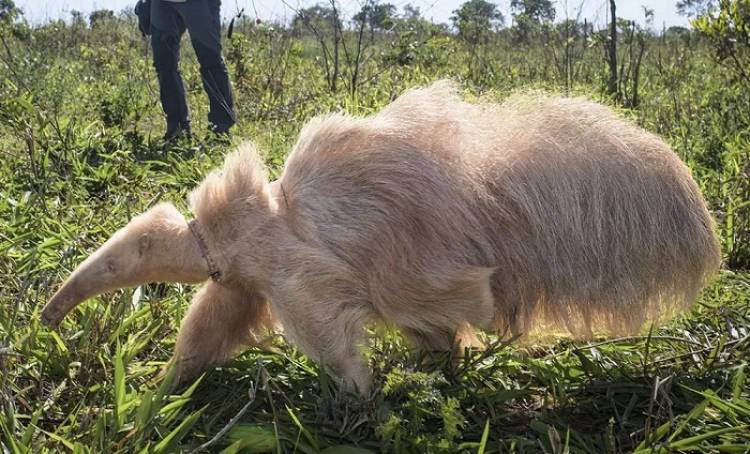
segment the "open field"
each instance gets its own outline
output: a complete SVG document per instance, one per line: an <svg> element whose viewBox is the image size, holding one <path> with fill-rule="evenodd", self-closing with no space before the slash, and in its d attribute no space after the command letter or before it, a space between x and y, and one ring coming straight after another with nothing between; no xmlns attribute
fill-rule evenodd
<svg viewBox="0 0 750 454"><path fill-rule="evenodd" d="M140 37L132 17L104 16L90 22L81 17L30 28L17 16L0 14L0 446L4 452L189 452L208 442L207 452L620 452L750 452L750 227L750 79L736 68L750 68L750 49L735 49L741 66L717 58L716 41L695 31L669 30L655 36L627 23L620 24L617 90L609 92L603 35L577 22L533 27L522 34L511 28L458 35L414 17L399 20L389 30L358 28L356 21L343 30L258 24L240 19L225 47L240 119L231 145L204 137L206 101L195 59L186 39L182 66L197 137L164 149L159 139L163 131L155 76L146 42ZM314 114L341 109L363 116L377 110L407 88L447 76L458 80L469 100L483 94L501 99L514 90L543 89L566 95L582 95L623 108L623 113L667 140L692 169L717 221L725 267L690 313L637 337L578 343L567 340L536 346L506 345L491 339L488 352L473 352L457 365L440 355L410 353L399 334L388 330L375 337L369 359L376 373L376 391L368 401L341 392L326 371L278 338L273 352L249 350L185 388L170 393L158 372L170 357L177 329L194 287L153 285L107 294L79 306L55 332L40 325L38 312L67 274L121 225L159 200L170 200L187 214L185 195L238 143L249 137L262 149L272 173L278 174L301 126ZM341 47L338 71L331 66L333 46Z"/></svg>

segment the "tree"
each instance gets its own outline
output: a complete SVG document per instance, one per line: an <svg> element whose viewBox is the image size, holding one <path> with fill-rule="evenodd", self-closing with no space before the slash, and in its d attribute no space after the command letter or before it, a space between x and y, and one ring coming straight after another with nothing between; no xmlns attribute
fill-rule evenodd
<svg viewBox="0 0 750 454"><path fill-rule="evenodd" d="M85 27L85 23L84 14L80 11L76 10L72 10L70 11L71 21L72 25Z"/></svg>
<svg viewBox="0 0 750 454"><path fill-rule="evenodd" d="M714 5L714 0L679 0L676 4L678 13L684 16L691 17L697 17L705 15Z"/></svg>
<svg viewBox="0 0 750 454"><path fill-rule="evenodd" d="M737 79L741 80L750 86L750 0L719 0L714 10L709 10L691 21L692 25L713 43L716 53L716 59L734 72Z"/></svg>
<svg viewBox="0 0 750 454"><path fill-rule="evenodd" d="M343 27L335 0L330 0L330 7L319 5L299 10L295 16L292 25L293 29L297 32L304 28L310 30L320 45L323 55L323 65L329 89L333 92L337 91L340 68L340 51Z"/></svg>
<svg viewBox="0 0 750 454"><path fill-rule="evenodd" d="M458 38L466 43L469 56L467 78L478 84L488 82L488 75L493 74L493 65L495 59L490 56L488 51L492 46L482 44L488 43L493 34L504 22L504 18L496 4L483 0L470 0L462 4L460 8L454 11L451 19L458 32Z"/></svg>
<svg viewBox="0 0 750 454"><path fill-rule="evenodd" d="M311 7L300 9L296 14L292 22L292 26L296 31L304 28L314 28L323 30L332 28L339 20L333 8L320 5L316 5ZM338 25L341 25L339 21Z"/></svg>
<svg viewBox="0 0 750 454"><path fill-rule="evenodd" d="M16 6L12 0L0 0L0 22L9 24L14 22L20 15L20 10Z"/></svg>
<svg viewBox="0 0 750 454"><path fill-rule="evenodd" d="M411 21L420 20L422 17L420 8L409 3L404 6L403 9L402 19L407 21Z"/></svg>
<svg viewBox="0 0 750 454"><path fill-rule="evenodd" d="M364 20L371 30L385 30L389 29L393 26L396 13L396 6L390 3L380 3L376 0L366 3L359 12L353 18L354 21L358 23Z"/></svg>
<svg viewBox="0 0 750 454"><path fill-rule="evenodd" d="M554 21L555 15L555 10L551 0L511 0L511 7L516 25L516 37L523 42L528 41L531 33L540 29L543 24Z"/></svg>
<svg viewBox="0 0 750 454"><path fill-rule="evenodd" d="M390 3L381 3L377 0L369 0L362 8L359 13L353 16L353 20L359 27L366 25L370 33L370 42L374 44L375 32L378 31L390 30L395 26L397 7Z"/></svg>
<svg viewBox="0 0 750 454"><path fill-rule="evenodd" d="M610 17L609 38L607 42L608 57L607 62L610 70L607 86L607 90L610 95L617 96L619 91L618 89L617 56L617 29L616 6L615 0L609 0L610 12Z"/></svg>
<svg viewBox="0 0 750 454"><path fill-rule="evenodd" d="M23 13L15 4L12 0L0 0L0 39L3 43L4 48L9 55L9 48L4 39L7 36L12 36L19 39L25 39L29 37L29 29L28 25L23 19Z"/></svg>
<svg viewBox="0 0 750 454"><path fill-rule="evenodd" d="M682 36L689 35L691 30L687 28L682 26L671 26L667 28L665 32L667 36Z"/></svg>
<svg viewBox="0 0 750 454"><path fill-rule="evenodd" d="M503 25L505 19L496 4L483 0L470 0L462 4L460 8L454 11L451 20L454 26L457 28L460 38L469 43L474 45L487 40L490 31Z"/></svg>
<svg viewBox="0 0 750 454"><path fill-rule="evenodd" d="M402 9L402 13L394 19L394 24L399 33L402 33L406 30L410 30L417 31L421 34L430 33L441 33L446 34L450 33L449 25L445 24L435 24L423 17L420 8L411 4L406 4Z"/></svg>
<svg viewBox="0 0 750 454"><path fill-rule="evenodd" d="M89 19L90 27L93 28L98 24L103 22L114 18L114 11L105 9L99 9L101 10L96 10L89 14Z"/></svg>
<svg viewBox="0 0 750 454"><path fill-rule="evenodd" d="M544 22L550 22L554 21L556 12L552 0L511 0L511 8L514 12L514 17L517 21L522 20L529 21L533 23L540 24Z"/></svg>

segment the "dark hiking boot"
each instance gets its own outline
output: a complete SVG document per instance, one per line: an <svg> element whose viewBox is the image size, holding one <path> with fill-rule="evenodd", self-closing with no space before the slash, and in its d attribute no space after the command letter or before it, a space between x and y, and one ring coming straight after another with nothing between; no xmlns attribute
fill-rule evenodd
<svg viewBox="0 0 750 454"><path fill-rule="evenodd" d="M231 126L223 127L212 124L209 124L209 131L206 136L205 141L210 143L227 144L231 143L231 135L230 130Z"/></svg>
<svg viewBox="0 0 750 454"><path fill-rule="evenodd" d="M165 143L170 143L178 140L182 138L188 138L192 137L191 129L189 125L176 124L174 125L168 125L167 130L162 138Z"/></svg>

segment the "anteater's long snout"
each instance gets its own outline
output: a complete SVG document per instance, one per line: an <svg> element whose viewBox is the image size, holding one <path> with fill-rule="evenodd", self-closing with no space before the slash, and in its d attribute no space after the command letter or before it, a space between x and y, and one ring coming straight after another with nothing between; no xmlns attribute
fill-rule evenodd
<svg viewBox="0 0 750 454"><path fill-rule="evenodd" d="M41 319L44 324L54 327L81 302L103 293L117 289L134 287L149 282L169 282L198 283L208 278L207 266L200 249L183 216L171 204L160 204L133 219L130 223L116 233L80 265L76 269L52 297L42 310Z"/></svg>
<svg viewBox="0 0 750 454"><path fill-rule="evenodd" d="M41 311L41 320L43 324L52 327L57 327L64 317L79 304L94 295L92 295L83 288L78 277L75 272L51 298Z"/></svg>

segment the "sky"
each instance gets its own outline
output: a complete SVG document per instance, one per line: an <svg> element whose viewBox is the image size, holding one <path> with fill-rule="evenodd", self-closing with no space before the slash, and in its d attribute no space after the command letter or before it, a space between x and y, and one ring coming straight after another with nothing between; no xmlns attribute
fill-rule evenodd
<svg viewBox="0 0 750 454"><path fill-rule="evenodd" d="M95 9L107 8L118 12L126 9L131 11L136 0L15 0L16 5L22 9L27 20L36 24L52 19L68 18L70 11L77 10L86 14ZM288 20L295 15L293 8L300 8L327 1L324 0L222 0L222 10L224 17L229 17L244 7L246 15L257 16L263 20ZM687 18L678 15L675 6L676 0L617 0L617 15L644 24L643 6L654 10L653 28L659 30L664 26L668 27L673 25L688 26ZM581 11L581 19L585 17L597 25L603 26L607 16L607 0L556 0L557 18L564 19L567 4L568 17L574 18ZM409 3L420 8L424 16L436 22L448 22L452 12L466 0L381 0L401 7ZM338 0L346 16L350 16L357 12L365 0ZM498 5L506 18L507 23L510 18L510 0L489 0Z"/></svg>

